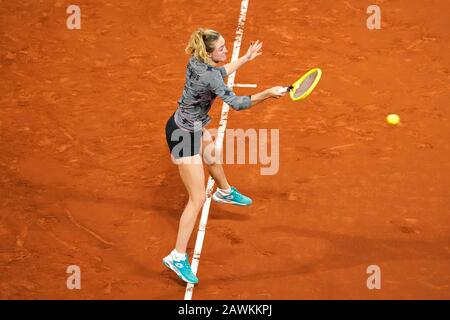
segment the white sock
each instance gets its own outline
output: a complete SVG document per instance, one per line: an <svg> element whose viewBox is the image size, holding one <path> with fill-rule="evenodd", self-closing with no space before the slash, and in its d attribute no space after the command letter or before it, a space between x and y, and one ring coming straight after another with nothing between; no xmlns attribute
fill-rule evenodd
<svg viewBox="0 0 450 320"><path fill-rule="evenodd" d="M228 189L222 189L218 188L219 192L223 195L229 195L231 192L231 187L228 187Z"/></svg>
<svg viewBox="0 0 450 320"><path fill-rule="evenodd" d="M186 259L186 255L178 252L175 248L171 253L174 260L181 261L179 260L184 260Z"/></svg>

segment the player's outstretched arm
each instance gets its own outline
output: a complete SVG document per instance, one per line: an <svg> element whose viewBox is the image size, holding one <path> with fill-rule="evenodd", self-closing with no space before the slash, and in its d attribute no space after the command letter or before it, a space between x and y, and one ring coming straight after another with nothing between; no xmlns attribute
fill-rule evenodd
<svg viewBox="0 0 450 320"><path fill-rule="evenodd" d="M255 94L251 96L251 102L250 106L253 106L267 99L268 98L279 98L285 95L287 91L282 91L283 87L277 86L265 90L259 93Z"/></svg>

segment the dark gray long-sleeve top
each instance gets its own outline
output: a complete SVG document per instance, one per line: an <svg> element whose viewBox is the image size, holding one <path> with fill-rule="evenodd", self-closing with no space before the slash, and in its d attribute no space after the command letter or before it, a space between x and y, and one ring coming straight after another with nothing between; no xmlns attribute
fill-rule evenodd
<svg viewBox="0 0 450 320"><path fill-rule="evenodd" d="M223 101L236 110L241 110L249 108L251 104L251 96L236 96L232 90L226 86L224 79L227 75L224 67L214 67L199 60L192 56L187 65L184 90L181 98L178 102L179 106L175 113L175 121L180 128L190 131L199 130L208 124L211 120L208 113L214 100L217 96L221 97Z"/></svg>

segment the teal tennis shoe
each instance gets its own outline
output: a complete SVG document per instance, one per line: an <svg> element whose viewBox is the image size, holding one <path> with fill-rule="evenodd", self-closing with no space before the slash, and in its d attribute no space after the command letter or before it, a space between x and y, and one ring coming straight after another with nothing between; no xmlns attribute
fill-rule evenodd
<svg viewBox="0 0 450 320"><path fill-rule="evenodd" d="M192 271L189 262L187 253L185 259L181 260L175 260L172 255L173 254L170 254L164 258L163 259L163 264L168 268L175 272L182 280L188 283L195 284L196 284L200 281Z"/></svg>
<svg viewBox="0 0 450 320"><path fill-rule="evenodd" d="M231 187L231 191L230 194L226 195L223 194L218 190L214 193L212 197L214 201L221 203L225 203L237 205L242 206L247 206L251 204L252 204L252 200L249 198L241 194L235 187Z"/></svg>

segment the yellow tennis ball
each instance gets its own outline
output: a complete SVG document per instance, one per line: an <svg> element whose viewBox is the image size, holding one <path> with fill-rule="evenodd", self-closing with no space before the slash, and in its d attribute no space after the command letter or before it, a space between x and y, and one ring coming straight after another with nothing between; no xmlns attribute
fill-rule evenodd
<svg viewBox="0 0 450 320"><path fill-rule="evenodd" d="M387 123L391 125L398 125L400 121L400 117L396 114L389 114L386 118Z"/></svg>

